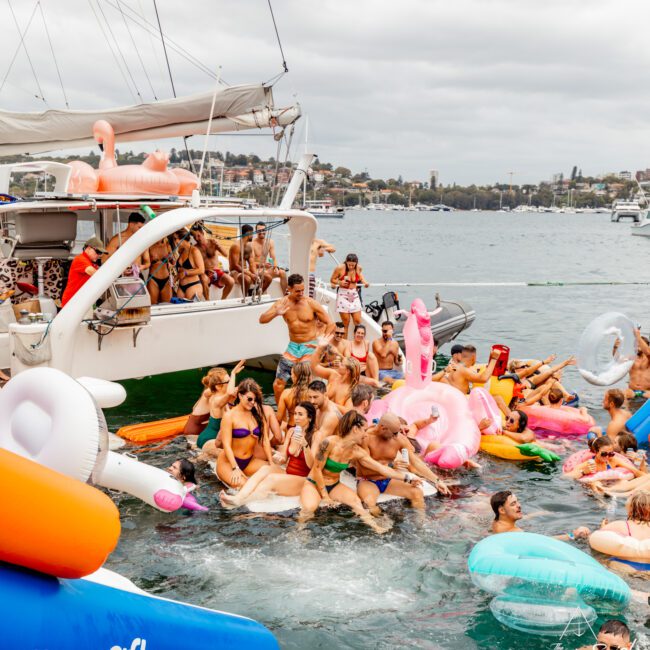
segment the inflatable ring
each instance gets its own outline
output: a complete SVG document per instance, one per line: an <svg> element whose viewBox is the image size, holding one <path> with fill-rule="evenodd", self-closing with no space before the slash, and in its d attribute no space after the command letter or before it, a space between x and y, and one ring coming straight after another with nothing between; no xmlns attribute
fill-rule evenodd
<svg viewBox="0 0 650 650"><path fill-rule="evenodd" d="M55 369L42 367L31 369L13 377L0 392L0 447L69 476L84 482L90 477L98 457L102 435L103 414L97 408L90 394L71 377Z"/></svg>
<svg viewBox="0 0 650 650"><path fill-rule="evenodd" d="M579 371L583 378L592 384L600 386L609 386L621 380L629 371L636 357L636 342L633 322L623 314L615 312L608 312L591 321L582 334L579 342L577 358ZM607 360L603 361L600 348L606 337L615 335L620 341L619 346L615 354L611 355L607 354Z"/></svg>
<svg viewBox="0 0 650 650"><path fill-rule="evenodd" d="M603 481L613 480L630 479L634 477L633 472L623 467L617 467L592 474L583 476L578 479L580 482L587 483L595 481ZM569 456L563 465L563 473L568 473L572 471L579 465L596 456L588 449L583 449ZM625 456L617 453L617 457L625 461L629 462Z"/></svg>
<svg viewBox="0 0 650 650"><path fill-rule="evenodd" d="M591 548L606 555L611 556L613 560L628 563L635 569L645 571L650 571L650 539L640 540L630 536L622 535L614 531L606 530L597 530L590 535L589 542Z"/></svg>
<svg viewBox="0 0 650 650"><path fill-rule="evenodd" d="M625 427L634 434L637 440L638 444L648 444L650 433L650 399L626 422Z"/></svg>
<svg viewBox="0 0 650 650"><path fill-rule="evenodd" d="M468 568L472 582L479 588L494 594L498 597L491 608L500 621L515 628L543 634L551 633L555 626L565 622L553 615L559 606L566 606L568 598L589 612L607 610L620 610L626 607L631 597L630 587L620 578L606 569L592 557L570 545L549 537L532 533L518 532L493 535L478 542L471 552L468 561ZM550 615L547 619L541 614L542 610ZM505 605L510 605L506 616ZM497 612L504 614L501 618Z"/></svg>
<svg viewBox="0 0 650 650"><path fill-rule="evenodd" d="M520 409L528 415L528 425L537 435L550 434L558 436L574 436L586 434L595 424L594 419L590 416L586 419L583 417L578 409L570 407L554 408L535 404L537 405L520 407Z"/></svg>

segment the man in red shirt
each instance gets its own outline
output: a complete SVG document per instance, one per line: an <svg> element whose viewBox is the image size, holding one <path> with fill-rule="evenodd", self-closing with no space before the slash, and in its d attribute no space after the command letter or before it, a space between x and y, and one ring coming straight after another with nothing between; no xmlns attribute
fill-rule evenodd
<svg viewBox="0 0 650 650"><path fill-rule="evenodd" d="M70 267L67 284L62 296L61 302L62 308L99 268L96 262L103 255L107 252L102 241L97 237L91 237L85 244L81 254L74 258Z"/></svg>

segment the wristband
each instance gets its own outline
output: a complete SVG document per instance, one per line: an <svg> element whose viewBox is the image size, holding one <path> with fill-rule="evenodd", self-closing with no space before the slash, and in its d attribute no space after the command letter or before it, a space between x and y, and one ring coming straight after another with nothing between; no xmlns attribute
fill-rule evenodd
<svg viewBox="0 0 650 650"><path fill-rule="evenodd" d="M570 540L575 540L575 536L573 532L568 532L567 535L568 536Z"/></svg>

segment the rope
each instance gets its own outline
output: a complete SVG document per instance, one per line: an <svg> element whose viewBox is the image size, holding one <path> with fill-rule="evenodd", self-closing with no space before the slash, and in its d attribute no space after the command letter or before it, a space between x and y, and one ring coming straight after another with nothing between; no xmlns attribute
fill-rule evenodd
<svg viewBox="0 0 650 650"><path fill-rule="evenodd" d="M153 0L153 5L154 7L162 44L163 49L168 72L173 94L175 98L177 97L170 65L165 40L157 7L156 0ZM189 150L188 152L188 160L189 158ZM187 143L186 148L187 150Z"/></svg>
<svg viewBox="0 0 650 650"><path fill-rule="evenodd" d="M25 29L22 33L19 33L21 37L21 41L18 45L16 49L6 72L1 85L0 86L0 93L4 87L8 77L13 67L13 65L21 48L22 43L22 39L27 32L31 24L38 6L38 1L33 10L30 18ZM34 95L44 101L44 98L38 95Z"/></svg>
<svg viewBox="0 0 650 650"><path fill-rule="evenodd" d="M120 0L116 0L118 7L123 19L125 26L137 55L145 76L150 87L153 97L157 102L158 99L149 76L138 48L128 24L126 17L122 9L122 5L120 4Z"/></svg>
<svg viewBox="0 0 650 650"><path fill-rule="evenodd" d="M88 0L88 2L100 28L118 68L129 91L134 101L137 102L137 98L134 94L118 58L114 50L107 33L92 3L92 0Z"/></svg>
<svg viewBox="0 0 650 650"><path fill-rule="evenodd" d="M159 54L156 50L152 33L149 31L147 31L149 44L151 50L151 54L156 63L157 69L158 74L160 79L164 78L164 68L160 60ZM141 0L137 0L138 2L139 11L140 15L144 16L144 11Z"/></svg>
<svg viewBox="0 0 650 650"><path fill-rule="evenodd" d="M12 7L11 0L7 0L13 19L19 34L20 34L20 43L19 47L22 46L24 50L37 86L39 92L45 104L49 106L42 90L34 67L26 45L24 39L27 29L23 34L22 32L16 16ZM39 3L37 3L32 13L32 18Z"/></svg>
<svg viewBox="0 0 650 650"><path fill-rule="evenodd" d="M140 100L140 103L144 103L142 96L132 74L121 49L119 43L116 38L101 5L100 0L96 0L98 8L102 15L106 23L108 31L115 42L115 46L122 60L124 66L136 92L136 93Z"/></svg>
<svg viewBox="0 0 650 650"><path fill-rule="evenodd" d="M38 4L48 41L54 62L57 74L61 88L64 99L65 106L69 109L69 105L60 70L53 46L46 20L44 15L44 11L39 0Z"/></svg>
<svg viewBox="0 0 650 650"><path fill-rule="evenodd" d="M274 14L271 3L271 0L268 0L268 4L273 23L274 28L278 44L282 59L282 64L284 73L287 73L289 71L287 65L280 38Z"/></svg>

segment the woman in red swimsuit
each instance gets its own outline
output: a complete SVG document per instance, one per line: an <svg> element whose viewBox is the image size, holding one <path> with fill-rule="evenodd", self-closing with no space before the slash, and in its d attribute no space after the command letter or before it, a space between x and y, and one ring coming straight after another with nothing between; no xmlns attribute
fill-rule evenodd
<svg viewBox="0 0 650 650"><path fill-rule="evenodd" d="M362 324L355 325L353 338L348 348L350 357L355 358L361 366L361 374L372 379L378 380L379 371L377 358L372 351L370 344L366 338L366 327Z"/></svg>
<svg viewBox="0 0 650 650"><path fill-rule="evenodd" d="M337 297L336 308L344 325L346 339L351 316L355 325L360 324L362 316L362 307L360 291L360 286L370 286L363 275L356 253L351 253L346 256L345 262L334 269L330 281L333 288L337 289Z"/></svg>
<svg viewBox="0 0 650 650"><path fill-rule="evenodd" d="M223 490L220 494L220 500L223 507L228 508L237 508L250 501L264 499L271 493L283 496L299 496L301 492L304 482L310 471L314 461L314 457L311 447L317 416L316 408L309 402L302 402L296 406L294 413L295 424L302 428L302 433L296 434L295 427L290 429L280 450L281 462L287 462L285 474L276 466L264 466L249 479L243 489L235 495L229 495Z"/></svg>

